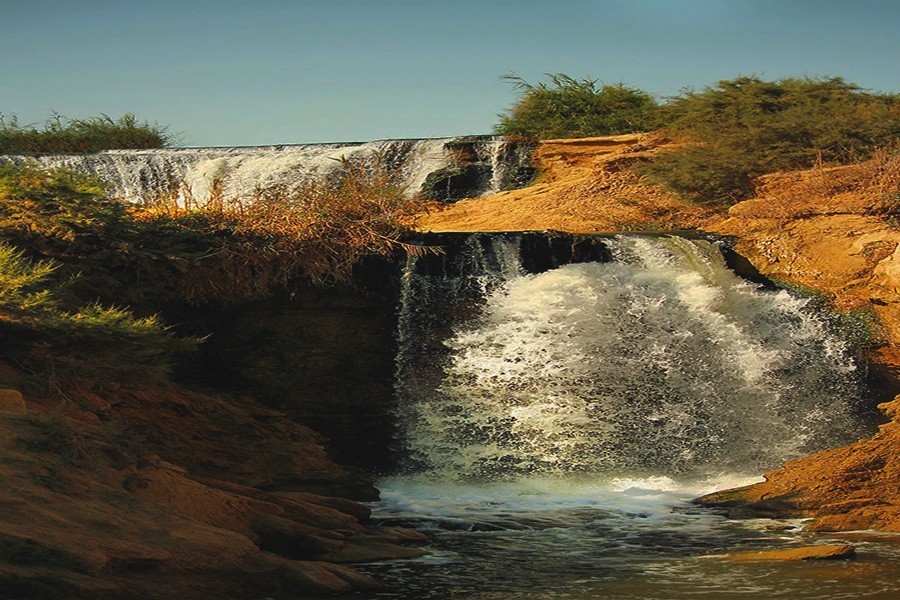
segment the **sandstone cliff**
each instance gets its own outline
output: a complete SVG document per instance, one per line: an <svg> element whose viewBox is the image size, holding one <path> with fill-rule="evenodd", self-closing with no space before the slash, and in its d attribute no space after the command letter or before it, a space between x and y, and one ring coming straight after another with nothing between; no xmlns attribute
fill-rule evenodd
<svg viewBox="0 0 900 600"><path fill-rule="evenodd" d="M363 505L330 494L366 493L358 478L332 462L314 433L280 413L246 400L180 391L170 388L106 386L101 389L69 389L51 397L25 396L11 389L0 394L0 589L6 597L75 598L186 598L290 596L377 589L378 582L338 563L421 555L421 550L403 546L422 537L410 531L369 526L369 509ZM4 380L16 380L16 372L4 367Z"/></svg>

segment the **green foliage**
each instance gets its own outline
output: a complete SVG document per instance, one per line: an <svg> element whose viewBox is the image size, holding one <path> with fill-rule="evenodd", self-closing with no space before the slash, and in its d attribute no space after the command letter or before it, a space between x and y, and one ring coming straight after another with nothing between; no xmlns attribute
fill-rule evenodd
<svg viewBox="0 0 900 600"><path fill-rule="evenodd" d="M83 119L66 119L56 115L46 121L42 129L34 125L20 125L16 117L0 117L0 154L39 153L88 153L111 149L146 149L167 147L174 141L172 136L162 127L155 123L139 122L133 114L128 113L116 120L104 114Z"/></svg>
<svg viewBox="0 0 900 600"><path fill-rule="evenodd" d="M770 82L754 77L738 77L706 88L701 92L688 91L670 101L662 110L662 119L671 133L690 142L673 152L661 155L642 170L653 180L692 200L703 203L732 203L753 196L753 180L760 175L780 170L807 168L819 161L845 163L868 157L880 146L900 137L900 96L867 93L837 77L820 78L788 78Z"/></svg>
<svg viewBox="0 0 900 600"><path fill-rule="evenodd" d="M307 183L258 190L254 198L228 198L217 185L210 199L160 198L155 204L141 207L103 197L101 186L91 179L60 170L45 170L32 165L0 167L0 328L9 342L0 347L0 359L12 360L48 381L78 375L116 380L164 376L177 357L192 348L198 340L176 336L152 316L140 318L114 305L132 307L140 315L149 315L183 303L212 301L224 304L266 298L309 280L327 282L348 279L355 264L367 255L393 253L403 226L400 219L414 206L386 172L347 164L344 175L327 184Z"/></svg>
<svg viewBox="0 0 900 600"><path fill-rule="evenodd" d="M107 303L139 307L142 313L156 312L170 303L210 301L232 302L264 298L304 276L323 283L349 279L354 265L366 255L391 253L399 244L396 239L404 229L400 219L414 207L388 170L346 163L343 175L325 184L305 181L257 190L252 197L228 197L217 184L209 198L198 199L178 190L140 207L104 197L95 180L62 170L47 170L34 165L0 166L0 240L26 250L32 258L54 260L58 267L52 274L61 303L74 312L97 299ZM81 274L75 281L63 286L69 278Z"/></svg>
<svg viewBox="0 0 900 600"><path fill-rule="evenodd" d="M76 235L91 232L108 234L108 229L124 223L127 219L127 206L122 202L104 199L104 185L94 178L64 169L47 169L34 164L14 165L0 165L0 225L6 238L27 238L39 236L70 240Z"/></svg>
<svg viewBox="0 0 900 600"><path fill-rule="evenodd" d="M46 262L32 263L8 244L0 243L0 331L6 334L6 342L0 349L0 357L14 361L31 371L56 379L75 374L87 377L101 375L109 379L125 379L137 376L164 377L177 355L191 350L198 340L178 337L162 326L155 317L136 318L123 309L102 307L96 304L89 304L73 312L60 309L47 280L55 268Z"/></svg>
<svg viewBox="0 0 900 600"><path fill-rule="evenodd" d="M654 126L657 108L656 101L647 93L620 83L613 85L599 85L596 79L576 79L564 74L548 74L551 83L531 84L513 73L502 78L512 82L521 95L517 102L504 114L500 115L500 122L495 128L495 132L502 135L539 139L595 136L648 130Z"/></svg>
<svg viewBox="0 0 900 600"><path fill-rule="evenodd" d="M33 263L24 257L22 253L5 244L0 244L0 306L5 312L16 315L23 315L46 309L52 302L48 291L42 288L43 281L53 272L53 267L45 262Z"/></svg>

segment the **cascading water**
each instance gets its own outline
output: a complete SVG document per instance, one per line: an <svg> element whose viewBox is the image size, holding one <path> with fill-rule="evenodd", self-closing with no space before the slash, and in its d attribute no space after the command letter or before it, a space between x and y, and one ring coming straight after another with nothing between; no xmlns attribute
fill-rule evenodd
<svg viewBox="0 0 900 600"><path fill-rule="evenodd" d="M371 569L406 590L394 595L405 598L691 598L700 585L712 597L757 597L771 594L773 584L747 566L719 569L699 558L739 547L803 543L803 534L768 533L755 521L736 521L690 506L689 500L702 492L745 482L793 457L860 438L871 431L860 416L864 383L849 346L807 302L784 291L763 290L729 271L715 242L674 237L617 237L603 242L612 261L563 265L537 274L524 270L517 238L476 236L447 272L437 273L410 260L404 276L397 375L401 453L405 458L399 474L379 481L384 501L375 506L378 519L427 530L433 537L431 557L398 567L377 566ZM802 587L789 588L791 598L842 598L836 586ZM890 579L851 584L853 598L879 593ZM701 584L693 572L709 575Z"/></svg>
<svg viewBox="0 0 900 600"><path fill-rule="evenodd" d="M109 184L111 196L135 202L151 199L161 191L179 191L199 200L208 198L214 182L226 196L250 196L257 188L315 178L323 179L338 171L346 160L363 166L377 164L398 175L399 184L411 195L420 192L429 174L453 165L456 158L450 148L462 144L471 147L475 159L490 169L491 177L476 195L488 194L512 184L508 175L509 167L521 168L530 162L528 149L499 137L391 140L362 143L317 144L230 148L192 148L145 150L115 150L83 155L0 155L0 164L33 161L47 167L62 167L97 176Z"/></svg>
<svg viewBox="0 0 900 600"><path fill-rule="evenodd" d="M785 292L760 291L728 270L717 246L701 239L630 237L608 241L613 262L570 264L539 274L526 274L520 269L516 241L498 241L486 249L479 248L481 264L457 281L437 281L408 272L406 306L428 302L428 292L437 293L444 302L480 303L470 316L449 326L440 351L417 357L413 349L404 349L400 366L401 424L408 456L425 470L450 478L506 477L527 474L585 473L623 476L665 475L686 478L723 474L753 475L803 453L857 439L862 431L854 413L860 392L857 370L848 348L803 301ZM419 331L403 335L405 345L430 333ZM430 387L417 380L423 369L432 379ZM484 252L489 253L496 266L485 265Z"/></svg>

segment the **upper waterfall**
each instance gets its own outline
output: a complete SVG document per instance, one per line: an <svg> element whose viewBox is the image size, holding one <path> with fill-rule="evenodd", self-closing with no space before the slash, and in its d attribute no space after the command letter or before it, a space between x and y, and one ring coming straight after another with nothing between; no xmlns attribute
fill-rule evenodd
<svg viewBox="0 0 900 600"><path fill-rule="evenodd" d="M367 166L379 165L398 175L399 182L409 196L421 192L427 181L430 187L446 187L462 174L465 180L461 195L478 196L521 184L525 172L529 170L529 148L495 136L413 140L389 140L359 143L312 144L229 148L185 148L142 150L114 150L82 155L0 155L0 163L21 163L33 160L46 167L62 167L97 176L108 184L110 196L137 203L169 191L188 193L197 200L207 198L214 183L228 196L248 196L259 188L306 179L326 179L346 162ZM440 189L437 200L457 199Z"/></svg>
<svg viewBox="0 0 900 600"><path fill-rule="evenodd" d="M415 467L452 479L583 473L591 475L701 477L760 473L799 455L859 438L866 429L857 416L862 390L860 373L848 345L807 301L783 291L763 290L728 270L716 243L703 240L625 236L603 241L613 260L565 265L538 274L523 271L516 238L472 238L455 277L419 273L411 262L406 273L398 365L399 408L404 450Z"/></svg>

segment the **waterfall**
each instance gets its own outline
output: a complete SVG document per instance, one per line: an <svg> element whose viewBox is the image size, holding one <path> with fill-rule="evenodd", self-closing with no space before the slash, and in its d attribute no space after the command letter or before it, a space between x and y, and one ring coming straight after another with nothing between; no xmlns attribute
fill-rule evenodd
<svg viewBox="0 0 900 600"><path fill-rule="evenodd" d="M62 167L97 176L110 186L109 195L137 203L163 192L188 189L193 197L201 200L208 197L215 181L227 196L250 196L257 188L314 178L321 180L338 171L344 161L365 165L378 163L397 175L399 182L408 195L419 194L428 175L451 166L455 158L449 147L469 147L476 160L490 170L490 178L475 195L482 195L516 183L510 174L527 168L530 153L499 137L485 137L412 140L391 140L362 143L316 144L233 148L191 148L144 150L115 150L83 155L0 155L0 164L9 163L19 164L33 160L46 167Z"/></svg>
<svg viewBox="0 0 900 600"><path fill-rule="evenodd" d="M745 484L790 458L863 437L873 428L864 411L865 381L837 324L808 300L754 285L728 269L717 242L676 237L623 236L583 241L525 234L483 235L449 239L447 253L408 260L403 277L396 370L398 451L407 460L394 474L377 481L383 499L372 507L375 522L416 527L430 536L430 557L372 568L399 600L441 599L624 598L639 600L779 596L816 599L894 596L896 548L867 541L866 550L887 566L854 579L799 577L796 570L706 559L739 548L807 545L811 539L780 520L775 531L761 519L734 519L693 506L691 499L708 491Z"/></svg>
<svg viewBox="0 0 900 600"><path fill-rule="evenodd" d="M563 265L541 273L525 273L516 238L476 236L469 240L452 275L420 272L411 258L404 276L397 371L402 453L409 458L407 468L448 480L490 480L528 476L674 477L693 480L724 475L755 475L802 454L855 440L866 432L857 416L862 392L861 375L848 346L829 323L803 300L784 291L763 290L729 271L715 242L674 237L616 237L605 242L613 261Z"/></svg>

